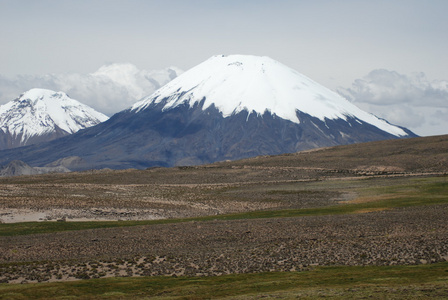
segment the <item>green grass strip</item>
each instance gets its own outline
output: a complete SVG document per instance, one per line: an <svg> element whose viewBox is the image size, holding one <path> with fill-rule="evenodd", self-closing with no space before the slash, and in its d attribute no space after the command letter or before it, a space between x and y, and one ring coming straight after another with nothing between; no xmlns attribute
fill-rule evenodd
<svg viewBox="0 0 448 300"><path fill-rule="evenodd" d="M309 271L299 272L280 272L230 275L213 277L146 277L94 279L69 282L26 284L6 284L0 285L0 299L134 299L201 299L215 299L222 298L253 299L262 297L285 298L295 298L299 297L307 299L323 297L332 297L333 299L362 298L389 299L420 299L424 298L441 299L448 297L448 263L408 266L370 266L364 267L352 266L319 267Z"/></svg>

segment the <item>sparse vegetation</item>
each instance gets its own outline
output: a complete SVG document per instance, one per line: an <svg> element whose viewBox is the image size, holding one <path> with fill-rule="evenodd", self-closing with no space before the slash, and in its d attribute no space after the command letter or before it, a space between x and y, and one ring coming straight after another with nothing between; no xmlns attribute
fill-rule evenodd
<svg viewBox="0 0 448 300"><path fill-rule="evenodd" d="M60 298L101 299L135 299L148 297L194 299L217 297L246 298L268 297L285 298L326 296L336 298L382 296L393 298L447 297L448 225L448 169L447 136L428 139L374 143L333 148L303 153L219 163L207 166L141 170L103 171L8 178L0 178L0 206L2 217L20 212L45 213L53 220L38 222L2 223L0 229L0 296L4 299L56 299ZM407 143L412 151L397 150ZM75 218L84 218L91 221L77 222ZM383 156L374 156L375 151Z"/></svg>
<svg viewBox="0 0 448 300"><path fill-rule="evenodd" d="M284 188L280 190L273 190L265 186L258 188L268 194L293 195L301 197L313 196L323 190L327 191L325 195L333 195L342 193L347 186L351 186L351 192L360 196L339 204L315 208L251 211L242 213L217 215L191 218L153 220L141 221L119 221L65 222L35 222L0 224L0 236L23 235L41 233L99 228L126 227L131 226L176 223L196 221L229 220L263 218L291 217L334 214L343 214L386 210L394 208L448 203L448 176L419 178L377 178L366 180L350 180L338 181L336 186L332 181L305 183L294 185L288 184L284 186L277 184L275 188ZM241 194L248 194L257 192L253 186L248 192L245 188L234 189L231 193L235 194L237 189ZM215 192L222 196L222 189Z"/></svg>
<svg viewBox="0 0 448 300"><path fill-rule="evenodd" d="M296 298L311 299L325 297L336 299L358 298L417 299L442 299L448 297L448 267L446 263L439 264L410 266L372 267L320 267L304 272L278 272L231 275L212 277L157 277L93 279L73 282L36 284L6 285L0 286L0 299L113 299L148 299L149 297L157 299L215 299L219 298L246 299L273 298L287 299Z"/></svg>

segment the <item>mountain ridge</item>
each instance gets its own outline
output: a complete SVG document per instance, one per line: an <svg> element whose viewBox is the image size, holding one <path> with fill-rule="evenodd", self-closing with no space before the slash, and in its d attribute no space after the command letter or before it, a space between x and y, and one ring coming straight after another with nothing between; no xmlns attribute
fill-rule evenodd
<svg viewBox="0 0 448 300"><path fill-rule="evenodd" d="M108 119L105 115L71 98L66 94L62 92L57 92L45 89L34 88L22 94L18 98L0 106L0 149L18 147L51 140L64 136L95 125Z"/></svg>

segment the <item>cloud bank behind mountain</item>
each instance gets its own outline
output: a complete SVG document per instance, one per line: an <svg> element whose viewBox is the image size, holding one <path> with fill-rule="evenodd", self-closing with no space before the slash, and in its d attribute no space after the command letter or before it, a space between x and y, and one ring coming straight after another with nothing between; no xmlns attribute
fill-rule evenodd
<svg viewBox="0 0 448 300"><path fill-rule="evenodd" d="M131 106L139 99L150 94L182 73L180 69L173 67L167 68L160 70L140 70L135 65L127 63L115 63L100 67L96 72L87 74L71 73L39 75L19 75L12 77L0 76L0 105L17 98L22 93L32 88L41 88L64 92L83 103L90 106L99 111L110 116L115 113Z"/></svg>
<svg viewBox="0 0 448 300"><path fill-rule="evenodd" d="M417 134L423 136L443 134L448 134L448 80L431 80L422 72L405 75L394 71L382 69L375 69L362 78L354 80L351 86L338 88L337 91L360 108L386 120L393 124L409 128ZM20 75L12 77L0 76L0 105L16 98L22 93L32 88L43 88L65 92L71 97L80 101L109 116L129 107L142 98L150 94L184 72L178 68L172 67L159 70L142 70L130 63L115 63L102 66L94 72L86 74L76 73L70 73L39 75Z"/></svg>
<svg viewBox="0 0 448 300"><path fill-rule="evenodd" d="M355 80L350 88L338 88L338 92L359 107L367 111L387 120L391 123L409 128L419 135L435 135L448 133L448 81L444 80L431 80L427 78L425 74L421 72L408 75L401 74L397 72L383 69L378 69L372 71L362 78Z"/></svg>

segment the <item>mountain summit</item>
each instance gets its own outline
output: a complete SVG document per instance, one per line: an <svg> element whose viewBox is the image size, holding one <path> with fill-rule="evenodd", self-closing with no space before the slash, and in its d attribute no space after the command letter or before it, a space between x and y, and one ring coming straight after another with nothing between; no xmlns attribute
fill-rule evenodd
<svg viewBox="0 0 448 300"><path fill-rule="evenodd" d="M204 110L213 105L226 117L245 111L261 115L267 112L280 118L299 124L300 120L297 111L316 118L322 121L340 119L346 120L353 118L366 122L396 136L407 136L406 132L402 129L363 111L339 95L296 71L270 58L244 55L220 55L211 58L170 82L148 97L142 99L131 108L137 111L144 109L152 104L157 104L165 100L163 108L165 110L187 103L191 107L205 100L202 106Z"/></svg>
<svg viewBox="0 0 448 300"><path fill-rule="evenodd" d="M108 119L108 117L81 103L68 97L65 93L42 89L35 88L26 92L16 99L0 106L0 149L11 148L47 141L77 132L78 130L90 127Z"/></svg>
<svg viewBox="0 0 448 300"><path fill-rule="evenodd" d="M36 145L15 151L0 151L0 163L7 163L13 160L21 160L33 166L43 166L65 157L74 156L81 158L77 169L98 168L145 168L153 166L166 166L193 165L265 155L288 153L315 148L378 140L411 137L416 135L406 129L393 125L361 110L337 94L295 71L267 57L232 55L228 56L215 56L177 77L151 95L144 98L128 109L114 115L108 121L66 137L41 145Z"/></svg>

